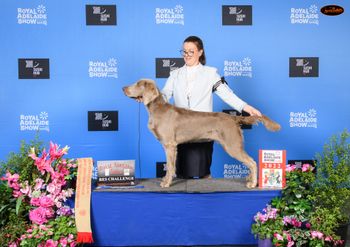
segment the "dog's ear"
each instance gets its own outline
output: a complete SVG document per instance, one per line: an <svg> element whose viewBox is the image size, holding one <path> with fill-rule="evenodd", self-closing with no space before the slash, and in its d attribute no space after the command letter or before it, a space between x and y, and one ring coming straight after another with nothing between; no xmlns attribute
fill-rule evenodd
<svg viewBox="0 0 350 247"><path fill-rule="evenodd" d="M159 92L155 84L156 83L149 82L145 82L144 87L143 98L143 102L146 106L147 105L151 102L156 98L158 97L160 93Z"/></svg>

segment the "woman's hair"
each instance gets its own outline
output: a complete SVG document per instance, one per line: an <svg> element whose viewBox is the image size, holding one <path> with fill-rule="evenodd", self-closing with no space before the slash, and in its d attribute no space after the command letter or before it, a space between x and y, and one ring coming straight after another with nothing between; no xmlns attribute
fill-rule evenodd
<svg viewBox="0 0 350 247"><path fill-rule="evenodd" d="M207 64L206 63L206 58L204 48L203 42L202 41L199 37L195 36L190 36L186 38L183 43L187 42L191 42L195 44L199 52L201 50L203 51L201 56L199 58L199 62L203 65Z"/></svg>

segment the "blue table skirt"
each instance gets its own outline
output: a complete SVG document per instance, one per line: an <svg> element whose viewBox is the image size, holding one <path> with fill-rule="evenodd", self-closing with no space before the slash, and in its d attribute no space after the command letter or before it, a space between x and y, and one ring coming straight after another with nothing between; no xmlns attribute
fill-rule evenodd
<svg viewBox="0 0 350 247"><path fill-rule="evenodd" d="M95 242L94 246L145 246L168 245L224 245L247 244L254 244L258 242L251 233L251 226L254 214L263 209L270 200L276 196L280 195L280 191L250 191L246 192L204 193L168 193L98 192L92 192L92 228Z"/></svg>

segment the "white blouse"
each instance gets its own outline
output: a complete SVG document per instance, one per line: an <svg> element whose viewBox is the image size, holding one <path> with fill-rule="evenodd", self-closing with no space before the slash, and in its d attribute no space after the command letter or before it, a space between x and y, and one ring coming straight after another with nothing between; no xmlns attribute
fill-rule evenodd
<svg viewBox="0 0 350 247"><path fill-rule="evenodd" d="M171 72L169 77L162 91L162 93L168 102L172 96L174 99L175 106L189 109L197 111L209 112L213 112L213 98L212 89L215 83L221 80L216 68L205 66L199 64L195 66L184 66ZM242 100L237 96L233 92L228 86L227 84L221 84L215 92L221 99L233 108L240 112L241 112L244 107L247 103Z"/></svg>

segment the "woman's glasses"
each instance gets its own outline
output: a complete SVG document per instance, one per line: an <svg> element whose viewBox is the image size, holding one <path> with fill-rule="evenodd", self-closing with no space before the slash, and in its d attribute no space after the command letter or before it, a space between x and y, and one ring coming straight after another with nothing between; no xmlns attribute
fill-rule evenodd
<svg viewBox="0 0 350 247"><path fill-rule="evenodd" d="M194 51L189 50L191 51L180 50L180 53L183 57L186 56L192 57L194 55Z"/></svg>

